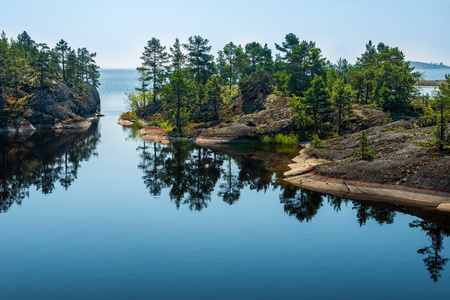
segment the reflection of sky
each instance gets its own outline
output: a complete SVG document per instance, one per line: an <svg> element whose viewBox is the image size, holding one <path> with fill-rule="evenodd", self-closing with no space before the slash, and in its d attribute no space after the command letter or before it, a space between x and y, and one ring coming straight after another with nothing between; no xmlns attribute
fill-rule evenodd
<svg viewBox="0 0 450 300"><path fill-rule="evenodd" d="M423 95L428 94L429 94L431 97L432 93L436 87L420 87L419 89Z"/></svg>

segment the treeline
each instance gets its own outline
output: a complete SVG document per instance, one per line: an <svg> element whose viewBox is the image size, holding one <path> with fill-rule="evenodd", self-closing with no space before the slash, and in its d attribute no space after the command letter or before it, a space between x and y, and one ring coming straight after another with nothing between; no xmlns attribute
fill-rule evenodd
<svg viewBox="0 0 450 300"><path fill-rule="evenodd" d="M57 81L62 81L76 86L80 86L82 82L88 82L97 87L99 86L99 68L95 63L96 53L91 53L85 48L79 48L76 50L69 46L67 42L61 39L52 49L46 43L36 43L25 31L18 35L17 39L7 39L5 32L2 32L0 40L0 85L1 91L0 109L8 108L11 109L16 109L20 102L31 94L43 90L52 86Z"/></svg>
<svg viewBox="0 0 450 300"><path fill-rule="evenodd" d="M295 34L289 33L281 44L274 44L279 53L273 56L271 49L256 42L249 43L244 46L227 43L217 54L216 59L211 53L211 47L208 40L198 36L191 36L184 45L177 39L168 50L156 37L149 40L142 54L142 65L138 68L140 85L133 94L128 95L131 110L135 110L152 102L162 102L180 133L184 123L191 121L208 121L220 118L218 110L224 102L229 103L233 97L240 95L248 99L253 99L272 93L288 99L292 111L296 118L299 132L310 134L326 135L336 131L340 134L341 128L347 120L353 104L358 104L383 110L387 112L401 114L422 114L424 104L415 84L420 77L398 48L393 48L381 43L376 46L369 41L364 52L353 65L341 58L335 64L326 60L314 42L301 41Z"/></svg>

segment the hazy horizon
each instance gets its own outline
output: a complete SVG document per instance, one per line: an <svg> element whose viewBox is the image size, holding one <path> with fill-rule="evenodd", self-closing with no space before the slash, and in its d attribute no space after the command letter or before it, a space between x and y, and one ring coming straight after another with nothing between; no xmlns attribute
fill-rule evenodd
<svg viewBox="0 0 450 300"><path fill-rule="evenodd" d="M97 53L96 63L103 69L133 69L141 64L140 57L146 42L153 37L160 39L162 44L168 49L178 37L182 43L186 43L189 36L198 35L208 39L212 48L211 54L217 57L217 51L230 41L243 46L253 40L263 44L267 43L275 55L274 43L281 43L287 33L295 33L301 40L314 41L322 51L322 56L334 63L341 57L353 63L364 51L366 43L370 40L376 45L381 42L391 47L398 47L405 55L406 60L450 65L450 59L447 54L450 47L450 39L441 38L441 28L446 28L449 23L447 13L450 7L450 2L444 0L424 1L381 0L375 3L348 0L338 1L325 0L320 3L312 3L305 1L242 1L230 0L225 3L215 4L205 0L181 1L173 1L166 3L151 1L130 1L125 4L121 1L89 1L83 0L69 3L51 0L34 1L26 0L20 0L0 5L8 13L3 16L0 30L4 30L8 38L16 38L19 33L26 31L34 41L46 43L53 48L60 39L66 40L72 48L87 47L89 51Z"/></svg>

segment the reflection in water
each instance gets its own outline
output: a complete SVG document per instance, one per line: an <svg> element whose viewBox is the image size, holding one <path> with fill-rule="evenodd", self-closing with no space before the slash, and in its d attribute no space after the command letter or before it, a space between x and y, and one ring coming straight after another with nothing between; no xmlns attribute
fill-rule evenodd
<svg viewBox="0 0 450 300"><path fill-rule="evenodd" d="M246 187L257 192L264 192L271 188L280 188L279 199L287 215L294 217L300 222L311 222L326 201L338 213L343 205L352 205L359 226L364 226L369 220L373 220L380 224L393 224L396 212L400 211L421 217L423 220L413 222L410 227L422 228L432 240L432 246L422 248L417 252L428 256L423 260L433 280L437 281L448 259L442 257L438 254L443 250L443 239L450 231L450 224L438 225L431 221L425 221L431 216L423 210L403 208L395 205L367 202L360 202L322 194L293 186L282 180L283 169L277 169L281 165L287 165L293 154L288 152L263 149L259 146L252 147L247 145L242 150L237 146L218 147L214 150L200 147L190 144L179 144L164 146L158 144L141 141L140 145L137 149L140 153L141 160L138 166L144 174L142 178L146 187L152 196L159 196L164 188L168 188L171 201L175 203L177 210L182 205L187 205L192 211L200 211L208 207L212 194L217 190L217 196L230 205L234 204L240 199L242 190Z"/></svg>
<svg viewBox="0 0 450 300"><path fill-rule="evenodd" d="M355 223L364 226L372 219L381 225L392 224L398 212L406 213L421 218L409 224L411 228L421 228L431 240L431 245L415 251L425 256L423 260L432 280L437 282L449 259L442 256L444 238L450 235L450 225L448 215L441 215L420 209L372 202L359 202L321 194L293 186L282 180L284 168L299 149L276 151L255 145L230 146L213 149L202 148L191 144L180 144L165 146L159 144L140 141L137 150L139 154L138 168L142 171L142 179L151 196L160 196L164 190L168 191L170 200L178 209L183 205L194 211L204 211L215 196L231 206L241 200L243 189L252 190L256 193L265 192L271 189L279 191L279 200L286 214L295 218L301 223L312 222L322 207L328 205L338 213L344 206L350 206L355 214ZM0 136L0 211L5 212L15 203L20 205L23 199L29 196L29 190L33 187L45 194L52 193L58 184L67 190L76 179L81 162L86 161L97 154L96 149L100 141L100 135L96 126L92 126L87 132L67 134L37 133L21 140Z"/></svg>
<svg viewBox="0 0 450 300"><path fill-rule="evenodd" d="M51 194L55 188L55 183L59 183L66 191L77 177L78 170L82 161L87 161L93 155L97 155L95 150L100 140L100 134L97 129L97 124L93 124L87 131L80 133L70 133L36 132L28 137L17 137L0 136L0 211L5 212L15 203L20 205L25 197L29 197L29 190L33 186L44 194Z"/></svg>
<svg viewBox="0 0 450 300"><path fill-rule="evenodd" d="M443 250L443 240L445 236L449 237L450 233L448 229L430 222L422 220L414 220L409 226L412 228L421 228L431 240L431 246L426 246L418 250L417 252L426 256L423 260L427 269L430 273L430 277L435 283L441 276L441 271L443 271L445 265L449 259L441 256L440 254Z"/></svg>

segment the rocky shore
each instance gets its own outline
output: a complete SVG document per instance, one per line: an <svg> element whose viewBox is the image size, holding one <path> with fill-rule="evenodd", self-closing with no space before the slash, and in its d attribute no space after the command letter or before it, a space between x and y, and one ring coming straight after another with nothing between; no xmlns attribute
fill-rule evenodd
<svg viewBox="0 0 450 300"><path fill-rule="evenodd" d="M36 92L27 100L22 109L14 111L6 111L7 115L3 115L0 119L0 133L7 134L24 133L42 129L47 130L83 130L89 128L93 122L96 122L98 112L100 111L100 98L97 89L93 86L87 83L83 83L81 87L78 87L61 82L57 82L53 88Z"/></svg>
<svg viewBox="0 0 450 300"><path fill-rule="evenodd" d="M445 153L440 153L435 149L418 146L414 142L425 141L430 138L431 127L425 128L415 128L414 120L394 122L383 126L376 126L365 131L370 141L376 158L370 161L362 160L356 160L353 156L354 149L358 143L359 133L333 139L325 142L324 148L304 148L294 160L294 164L288 166L292 169L285 173L287 181L305 188L341 197L358 200L382 201L429 208L450 211L450 157Z"/></svg>

